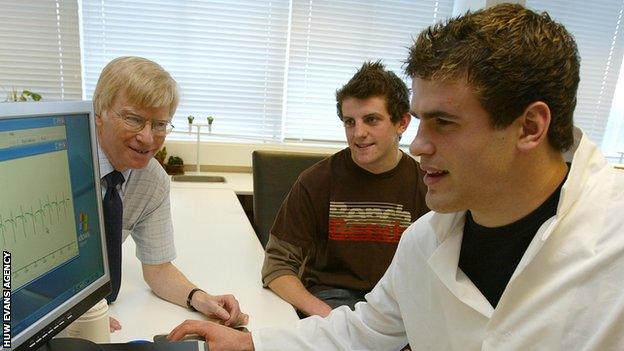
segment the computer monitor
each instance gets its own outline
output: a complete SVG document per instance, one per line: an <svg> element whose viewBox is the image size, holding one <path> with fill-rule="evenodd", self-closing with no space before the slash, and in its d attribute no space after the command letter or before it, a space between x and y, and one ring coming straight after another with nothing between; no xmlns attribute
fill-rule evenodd
<svg viewBox="0 0 624 351"><path fill-rule="evenodd" d="M23 350L36 350L87 310L111 292L101 209L101 196L94 118L91 101L71 102L0 103L0 241L3 253L3 339L0 349Z"/></svg>

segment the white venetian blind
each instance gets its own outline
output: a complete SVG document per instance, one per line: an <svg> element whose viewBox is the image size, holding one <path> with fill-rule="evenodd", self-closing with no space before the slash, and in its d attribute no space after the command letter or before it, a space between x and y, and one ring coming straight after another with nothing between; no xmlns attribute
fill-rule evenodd
<svg viewBox="0 0 624 351"><path fill-rule="evenodd" d="M4 101L9 90L15 89L20 93L25 89L41 94L44 101L81 99L81 81L78 10L77 1L6 1L0 2L0 74L0 101Z"/></svg>
<svg viewBox="0 0 624 351"><path fill-rule="evenodd" d="M289 6L288 0L230 0L214 1L138 0L83 0L84 59L86 95L91 98L102 68L113 58L126 55L142 56L156 61L172 74L180 88L182 99L173 123L178 131L188 131L186 115L192 114L203 123L208 115L214 116L213 134L276 140L280 137L282 102ZM187 134L178 132L170 136L174 138L186 138Z"/></svg>
<svg viewBox="0 0 624 351"><path fill-rule="evenodd" d="M579 87L577 105L574 116L575 124L581 128L596 144L601 145L609 117L612 102L624 51L624 25L623 20L624 0L602 0L589 3L585 0L526 0L526 6L535 10L547 11L553 19L563 24L574 36L578 46L581 59L581 79Z"/></svg>
<svg viewBox="0 0 624 351"><path fill-rule="evenodd" d="M453 2L449 0L432 1L428 0L387 0L369 1L347 0L293 0L292 19L285 117L285 138L298 141L311 140L345 141L344 130L336 112L335 91L348 81L365 60L382 60L387 69L391 69L400 77L405 78L402 67L414 38L426 27L451 15ZM416 123L412 123L402 140L408 144L416 133ZM412 81L405 79L409 87Z"/></svg>

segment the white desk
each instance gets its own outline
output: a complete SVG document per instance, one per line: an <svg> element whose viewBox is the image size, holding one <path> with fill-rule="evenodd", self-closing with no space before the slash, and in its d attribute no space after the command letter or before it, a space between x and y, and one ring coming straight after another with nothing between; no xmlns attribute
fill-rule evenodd
<svg viewBox="0 0 624 351"><path fill-rule="evenodd" d="M244 312L250 315L249 329L294 323L298 318L293 308L268 289L262 288L260 272L264 254L261 246L232 189L205 188L172 182L171 193L171 204L177 253L178 258L173 262L191 281L212 294L230 293L236 296ZM116 302L110 306L109 313L121 322L122 330L111 334L111 342L123 342L140 339L149 340L156 334L168 333L171 329L186 319L204 319L201 314L162 300L152 293L142 278L141 265L135 254L135 243L129 238L123 245L123 270L121 291Z"/></svg>

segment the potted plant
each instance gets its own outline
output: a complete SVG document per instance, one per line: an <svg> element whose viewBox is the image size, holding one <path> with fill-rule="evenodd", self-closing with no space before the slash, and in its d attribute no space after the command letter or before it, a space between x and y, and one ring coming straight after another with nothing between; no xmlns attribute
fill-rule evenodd
<svg viewBox="0 0 624 351"><path fill-rule="evenodd" d="M13 88L8 91L6 102L15 102L36 101L40 101L42 97L40 94L28 90L24 90L20 93L17 89Z"/></svg>
<svg viewBox="0 0 624 351"><path fill-rule="evenodd" d="M214 117L212 116L208 116L207 119L209 129L209 133L211 133L212 126L214 119Z"/></svg>
<svg viewBox="0 0 624 351"><path fill-rule="evenodd" d="M170 156L168 160L167 166L166 169L168 174L173 175L184 174L184 166L183 161L180 157L174 156Z"/></svg>
<svg viewBox="0 0 624 351"><path fill-rule="evenodd" d="M167 151L166 147L163 147L162 149L157 152L154 156L163 168L167 168L165 166L165 160L167 155Z"/></svg>
<svg viewBox="0 0 624 351"><path fill-rule="evenodd" d="M193 123L194 117L193 115L188 115L190 116L187 116L188 123L191 124Z"/></svg>

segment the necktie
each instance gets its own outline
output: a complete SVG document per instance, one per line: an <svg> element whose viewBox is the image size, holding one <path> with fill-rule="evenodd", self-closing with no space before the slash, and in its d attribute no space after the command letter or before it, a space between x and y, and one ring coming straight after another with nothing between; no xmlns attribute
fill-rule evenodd
<svg viewBox="0 0 624 351"><path fill-rule="evenodd" d="M116 187L124 182L124 178L122 174L115 170L104 177L107 188L105 196L103 200L103 210L107 243L107 249L109 268L111 277L112 293L105 299L110 303L116 300L120 288L121 278L121 259L122 253L121 249L122 239L122 230L123 206L121 198Z"/></svg>

